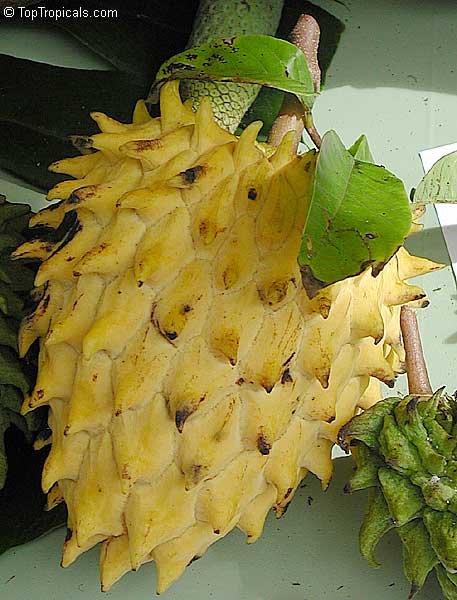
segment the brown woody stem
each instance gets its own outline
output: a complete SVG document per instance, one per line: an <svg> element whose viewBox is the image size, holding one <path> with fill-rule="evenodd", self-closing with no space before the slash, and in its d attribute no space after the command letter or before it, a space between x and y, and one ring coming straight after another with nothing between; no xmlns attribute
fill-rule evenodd
<svg viewBox="0 0 457 600"><path fill-rule="evenodd" d="M400 316L400 323L406 355L406 366L409 390L409 394L427 395L431 395L432 391L422 347L419 328L416 315L414 310L407 306L402 306Z"/></svg>
<svg viewBox="0 0 457 600"><path fill-rule="evenodd" d="M280 112L270 131L268 142L273 145L277 146L288 131L295 130L294 151L296 151L304 128L306 130L316 147L320 148L321 138L313 123L311 111L303 106L295 96L286 93ZM290 35L290 41L296 45L305 55L312 78L314 90L319 93L321 76L317 54L320 35L320 30L317 21L310 15L301 15L293 29Z"/></svg>

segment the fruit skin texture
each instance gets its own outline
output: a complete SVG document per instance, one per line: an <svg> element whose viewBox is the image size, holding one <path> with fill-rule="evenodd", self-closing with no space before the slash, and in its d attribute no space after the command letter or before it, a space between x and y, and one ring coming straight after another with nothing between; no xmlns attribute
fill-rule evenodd
<svg viewBox="0 0 457 600"><path fill-rule="evenodd" d="M21 327L20 346L23 353L36 337L41 339L40 366L36 387L24 403L24 412L49 404L53 446L43 472L43 488L64 499L70 513L62 563L65 567L86 550L101 541L101 579L105 591L126 572L152 559L157 563L159 593L168 587L193 559L237 525L253 543L260 535L270 507L281 517L308 469L328 484L332 474L331 449L339 430L359 409L369 407L380 398L375 377L391 385L404 360L399 327L400 303L423 303L424 293L403 280L438 267L401 249L375 279L369 271L323 290L311 302L301 287L297 258L313 177L315 154L291 155L292 132L269 159L255 142L261 123L252 123L238 139L215 124L208 99L202 101L196 114L181 103L176 81L161 88L161 118L150 119L141 103L136 106L133 125L123 125L99 113L92 114L102 132L86 140L86 145L98 152L54 163L53 169L77 178L58 184L47 197L63 201L38 214L32 222L57 228L65 217L75 221L59 246L45 256L38 240L35 247L43 260L35 284L46 287L48 300Z"/></svg>
<svg viewBox="0 0 457 600"><path fill-rule="evenodd" d="M194 22L193 30L188 43L188 48L205 44L214 39L223 38L229 40L235 35L274 35L279 24L283 7L283 0L256 0L242 1L238 0L229 2L225 0L201 0ZM184 80L181 85L181 93L183 97L191 99L193 107L197 108L202 98L209 96L217 122L226 129L232 132L236 130L243 116L253 103L260 90L261 86L253 84L240 84L229 82L216 82L192 80Z"/></svg>
<svg viewBox="0 0 457 600"><path fill-rule="evenodd" d="M383 400L361 415L356 417L343 428L339 436L341 444L350 445L358 467L347 487L347 491L369 488L369 501L360 533L360 551L374 568L379 566L374 557L374 550L381 537L392 528L396 528L403 545L404 572L411 584L410 599L421 589L429 573L435 569L446 600L455 600L457 596L457 547L456 543L457 493L456 459L457 449L456 427L457 409L456 397L443 396L441 389L432 396L408 396L404 398L390 398Z"/></svg>

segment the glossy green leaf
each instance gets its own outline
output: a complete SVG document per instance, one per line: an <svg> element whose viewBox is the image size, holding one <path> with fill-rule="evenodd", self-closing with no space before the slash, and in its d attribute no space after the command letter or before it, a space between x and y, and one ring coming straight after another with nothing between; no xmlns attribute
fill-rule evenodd
<svg viewBox="0 0 457 600"><path fill-rule="evenodd" d="M311 76L303 52L290 42L265 35L246 35L213 41L187 50L174 56L163 64L156 75L157 83L172 79L189 79L223 81L233 81L239 83L253 83L268 86L294 94L307 106L311 106L315 96Z"/></svg>
<svg viewBox="0 0 457 600"><path fill-rule="evenodd" d="M415 203L419 204L436 203L457 203L457 152L452 152L438 160L425 175L415 190L413 199Z"/></svg>
<svg viewBox="0 0 457 600"><path fill-rule="evenodd" d="M403 544L403 563L405 575L411 584L411 592L408 599L412 599L417 592L422 588L428 575L431 571L439 562L437 557L431 545L427 531L422 520L419 519L402 526L397 530Z"/></svg>
<svg viewBox="0 0 457 600"><path fill-rule="evenodd" d="M378 273L403 243L409 231L411 223L411 214L409 202L403 183L383 167L357 160L345 148L335 132L331 130L324 135L317 161L313 190L299 255L303 284L311 298L322 288L351 276L355 276L371 265L374 275Z"/></svg>

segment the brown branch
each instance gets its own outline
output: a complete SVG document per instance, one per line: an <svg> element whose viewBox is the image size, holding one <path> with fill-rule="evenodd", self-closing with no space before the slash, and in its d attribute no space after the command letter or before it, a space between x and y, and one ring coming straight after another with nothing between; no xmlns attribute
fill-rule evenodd
<svg viewBox="0 0 457 600"><path fill-rule="evenodd" d="M286 133L292 130L296 130L292 151L296 153L305 125L305 116L303 106L295 96L287 94L285 97L279 113L274 122L270 131L268 139L268 143L274 146L278 146Z"/></svg>
<svg viewBox="0 0 457 600"><path fill-rule="evenodd" d="M425 361L416 314L414 310L407 306L402 306L400 316L400 323L406 355L406 366L409 390L409 394L432 395L432 390Z"/></svg>
<svg viewBox="0 0 457 600"><path fill-rule="evenodd" d="M306 109L294 95L286 94L278 116L272 126L268 140L271 145L278 146L285 134L292 129L296 131L293 150L296 151L304 129L306 130L316 147L320 148L321 138L313 123L311 111ZM293 29L290 35L290 41L302 50L306 58L313 82L314 91L319 92L320 88L321 72L319 67L317 54L320 35L320 30L317 21L310 15L301 15Z"/></svg>
<svg viewBox="0 0 457 600"><path fill-rule="evenodd" d="M291 42L297 46L304 54L311 74L315 92L320 92L321 73L318 61L318 49L320 37L320 30L319 25L312 15L301 15L298 20L291 33L289 38Z"/></svg>

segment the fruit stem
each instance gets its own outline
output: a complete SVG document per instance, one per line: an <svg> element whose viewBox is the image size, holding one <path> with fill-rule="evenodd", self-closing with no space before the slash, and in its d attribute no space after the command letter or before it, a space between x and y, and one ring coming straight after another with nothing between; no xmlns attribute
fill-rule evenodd
<svg viewBox="0 0 457 600"><path fill-rule="evenodd" d="M288 131L296 129L296 136L294 142L294 151L296 151L304 128L315 145L319 149L321 145L321 137L313 122L311 110L304 107L294 95L286 94L278 116L274 122L267 141L272 145L277 146ZM321 73L317 55L320 36L320 28L313 16L301 14L288 39L297 46L305 55L314 86L314 91L320 92Z"/></svg>
<svg viewBox="0 0 457 600"><path fill-rule="evenodd" d="M432 391L422 346L419 328L415 311L411 308L407 306L402 306L400 316L400 323L406 355L406 366L409 390L409 394L427 395L431 395Z"/></svg>

